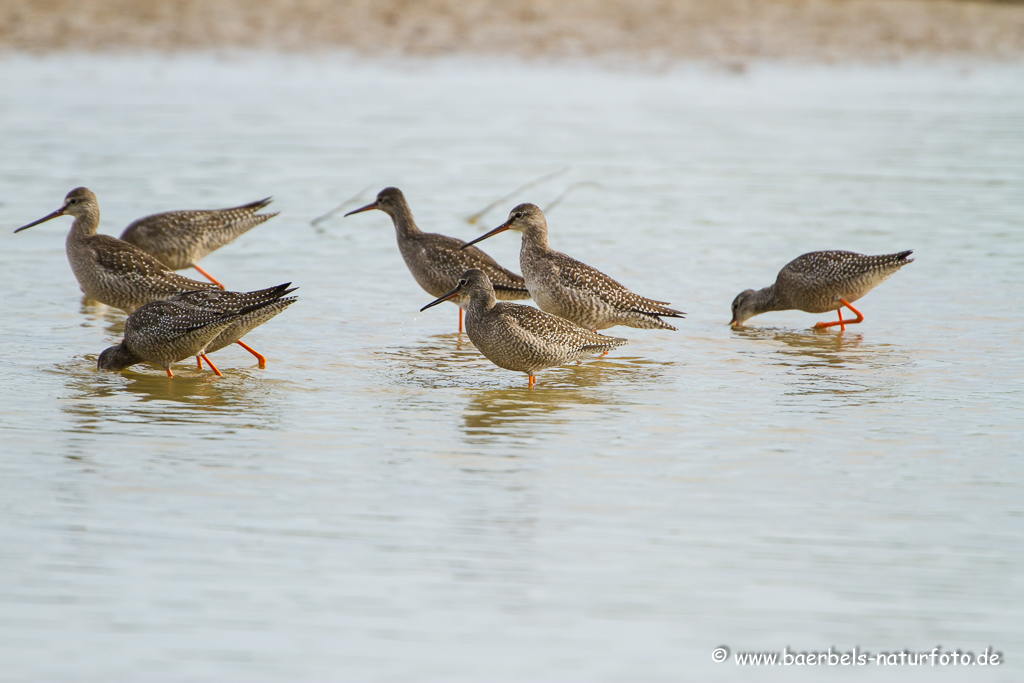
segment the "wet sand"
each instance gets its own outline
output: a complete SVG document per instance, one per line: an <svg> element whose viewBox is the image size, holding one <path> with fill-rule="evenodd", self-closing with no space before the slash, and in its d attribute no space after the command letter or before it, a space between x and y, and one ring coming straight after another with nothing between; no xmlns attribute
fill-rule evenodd
<svg viewBox="0 0 1024 683"><path fill-rule="evenodd" d="M206 49L269 49L293 52L340 49L375 55L420 55L475 54L529 58L577 58L646 61L779 59L802 61L879 61L938 56L968 56L1014 60L1024 55L1024 3L948 0L511 0L502 3L484 0L185 0L170 2L151 0L6 0L0 4L0 50L39 51L148 49L162 51Z"/></svg>

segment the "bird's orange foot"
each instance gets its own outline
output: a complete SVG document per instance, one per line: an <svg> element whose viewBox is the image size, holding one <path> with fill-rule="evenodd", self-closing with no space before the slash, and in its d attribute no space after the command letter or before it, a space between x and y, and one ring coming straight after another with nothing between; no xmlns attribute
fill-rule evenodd
<svg viewBox="0 0 1024 683"><path fill-rule="evenodd" d="M240 340L236 342L250 353L256 357L258 362L258 366L261 370L266 368L266 358L261 354Z"/></svg>
<svg viewBox="0 0 1024 683"><path fill-rule="evenodd" d="M842 314L842 308L837 309L838 320L833 322L819 322L814 325L814 329L823 329L838 325L841 331L845 331L846 324L856 324L860 323L865 319L862 313L851 305L845 298L839 300L841 304L857 315L856 319L852 320L844 320Z"/></svg>

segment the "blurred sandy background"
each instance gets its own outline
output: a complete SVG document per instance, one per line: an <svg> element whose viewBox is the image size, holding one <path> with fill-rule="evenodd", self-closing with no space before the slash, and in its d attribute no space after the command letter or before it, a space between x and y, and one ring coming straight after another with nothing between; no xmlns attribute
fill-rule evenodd
<svg viewBox="0 0 1024 683"><path fill-rule="evenodd" d="M341 49L376 55L432 55L460 53L533 57L625 59L655 62L691 59L734 60L773 58L822 61L857 60L869 61L956 55L1015 60L1024 54L1024 2L947 0L0 0L0 50L118 50L140 48L163 50L254 48L290 51Z"/></svg>

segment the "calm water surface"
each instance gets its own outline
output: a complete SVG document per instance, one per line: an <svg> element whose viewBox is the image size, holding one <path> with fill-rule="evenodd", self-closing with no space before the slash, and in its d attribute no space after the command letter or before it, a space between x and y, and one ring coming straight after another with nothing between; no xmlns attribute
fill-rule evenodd
<svg viewBox="0 0 1024 683"><path fill-rule="evenodd" d="M461 62L369 64L344 58L72 56L40 59L10 55L0 59L0 265L3 273L0 423L0 670L5 681L276 680L1020 680L1024 673L1022 422L1024 251L1024 67L984 65L830 68L757 66L742 75L692 67L659 74ZM406 271L384 213L309 222L353 195L363 204L387 184L403 188L422 227L469 239L498 224L519 200L546 206L571 184L584 183L548 213L552 245L689 314L676 333L615 328L632 343L605 358L543 372L536 387L484 360L457 330L453 305L417 312L429 300ZM263 371L237 346L216 354L223 379L181 364L173 381L151 366L100 376L95 357L122 334L123 315L82 300L63 253L67 217L14 236L12 230L53 210L79 184L98 193L107 234L155 211L228 206L272 195L280 215L202 262L234 290L294 281L301 301L247 339L270 358ZM917 260L860 302L868 320L842 334L808 330L821 317L795 312L765 314L741 332L726 327L734 294L771 283L782 264L805 251L835 248L877 253L913 248ZM717 645L744 650L999 650L1007 662L998 668L740 668L710 659ZM463 218L530 179L563 168L570 170L502 203L473 226ZM505 233L482 246L517 271L518 236Z"/></svg>

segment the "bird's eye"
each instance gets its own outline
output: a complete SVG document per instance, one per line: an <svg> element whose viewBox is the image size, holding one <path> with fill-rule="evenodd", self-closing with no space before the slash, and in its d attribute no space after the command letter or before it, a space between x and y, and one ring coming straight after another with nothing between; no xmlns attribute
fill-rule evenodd
<svg viewBox="0 0 1024 683"><path fill-rule="evenodd" d="M468 282L468 280L464 279L460 279L459 281L459 285L466 285Z"/></svg>
<svg viewBox="0 0 1024 683"><path fill-rule="evenodd" d="M514 218L518 219L523 217L523 213L521 212L515 212L514 214Z"/></svg>
<svg viewBox="0 0 1024 683"><path fill-rule="evenodd" d="M75 204L79 201L75 198L71 198L68 203L71 204Z"/></svg>

